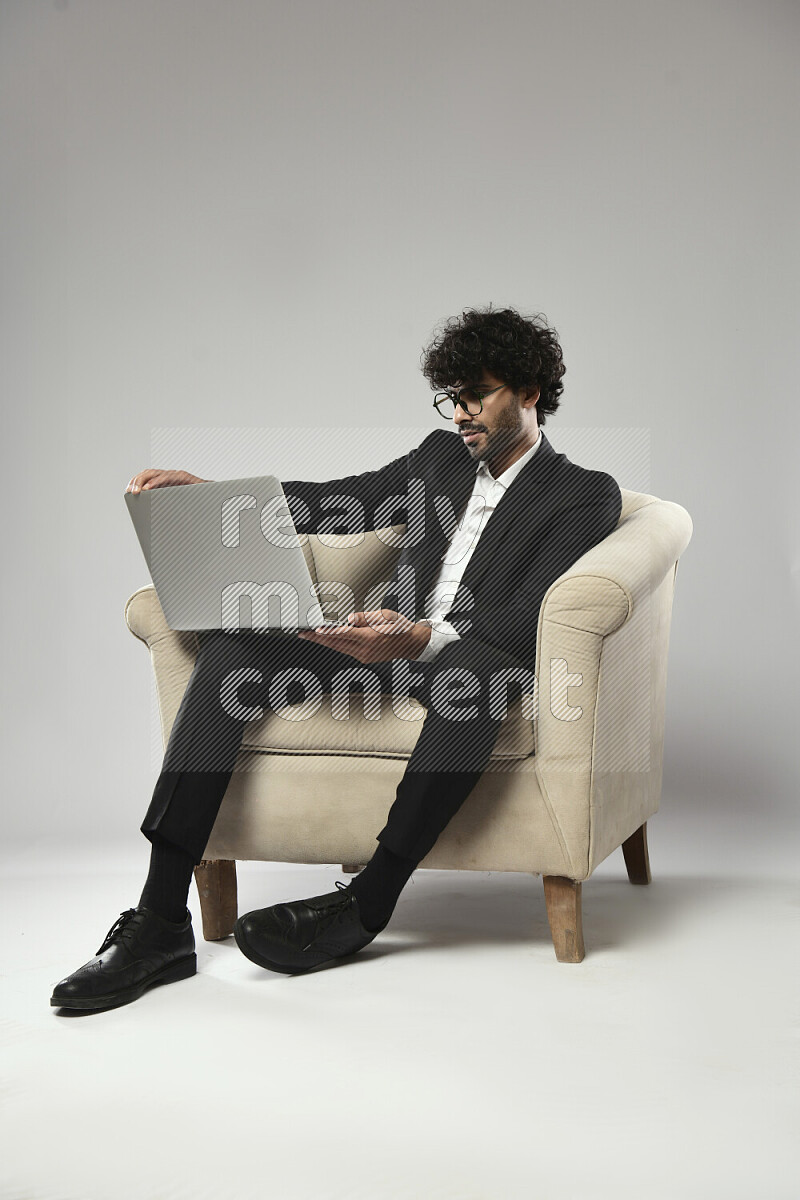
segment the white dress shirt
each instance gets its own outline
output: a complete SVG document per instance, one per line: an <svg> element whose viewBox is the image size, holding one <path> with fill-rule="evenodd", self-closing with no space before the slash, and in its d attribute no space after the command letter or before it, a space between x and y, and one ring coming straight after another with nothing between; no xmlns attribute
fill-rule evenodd
<svg viewBox="0 0 800 1200"><path fill-rule="evenodd" d="M493 477L486 461L481 461L478 466L473 490L446 552L436 579L425 603L426 619L431 623L431 635L429 643L415 661L432 661L444 645L460 636L456 629L445 618L455 598L459 584L482 533L503 494L532 457L542 442L541 429L537 440L522 456L496 478Z"/></svg>

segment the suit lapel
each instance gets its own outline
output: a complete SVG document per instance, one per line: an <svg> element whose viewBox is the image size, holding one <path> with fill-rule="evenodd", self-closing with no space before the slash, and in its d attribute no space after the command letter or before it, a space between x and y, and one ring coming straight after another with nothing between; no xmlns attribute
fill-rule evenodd
<svg viewBox="0 0 800 1200"><path fill-rule="evenodd" d="M462 583L474 595L481 580L498 554L504 540L515 526L519 531L519 522L524 521L527 529L535 524L541 494L548 485L550 470L557 455L542 430L542 442L537 451L503 494L482 532L462 578ZM470 489L462 504L462 510L470 493Z"/></svg>
<svg viewBox="0 0 800 1200"><path fill-rule="evenodd" d="M419 579L428 586L437 573L444 555L473 489L475 482L476 465L463 444L454 445L457 435L453 435L454 447L454 458L447 466L446 471L435 472L429 487L426 511L426 536L417 548L415 568Z"/></svg>

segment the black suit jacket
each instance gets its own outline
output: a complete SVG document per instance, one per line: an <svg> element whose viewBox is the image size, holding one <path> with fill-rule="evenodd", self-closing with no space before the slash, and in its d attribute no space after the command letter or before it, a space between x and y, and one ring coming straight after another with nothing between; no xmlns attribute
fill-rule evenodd
<svg viewBox="0 0 800 1200"><path fill-rule="evenodd" d="M556 451L542 431L542 444L504 493L477 542L447 618L464 638L477 639L510 655L533 672L535 668L536 633L541 602L550 584L617 526L621 510L621 489L610 474L581 468ZM434 584L442 558L474 487L477 465L458 433L437 428L417 447L378 470L322 483L290 481L283 485L298 533L358 533L407 522L408 544L403 547L382 605L417 620L425 616L425 599Z"/></svg>

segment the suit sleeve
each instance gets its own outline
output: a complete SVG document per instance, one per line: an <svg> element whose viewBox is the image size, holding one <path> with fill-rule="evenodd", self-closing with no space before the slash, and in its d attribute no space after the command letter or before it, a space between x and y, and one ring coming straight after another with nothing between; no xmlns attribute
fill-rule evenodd
<svg viewBox="0 0 800 1200"><path fill-rule="evenodd" d="M523 660L531 658L531 643L535 644L540 609L544 596L551 584L569 569L580 557L610 534L618 524L622 503L620 488L610 475L597 472L598 486L591 500L585 498L558 513L541 542L518 587L502 604L467 612L472 624L462 635L465 639L477 639Z"/></svg>
<svg viewBox="0 0 800 1200"><path fill-rule="evenodd" d="M405 522L409 481L414 475L419 461L439 431L433 431L420 445L379 469L324 482L286 481L283 486L289 508L298 534L356 534Z"/></svg>

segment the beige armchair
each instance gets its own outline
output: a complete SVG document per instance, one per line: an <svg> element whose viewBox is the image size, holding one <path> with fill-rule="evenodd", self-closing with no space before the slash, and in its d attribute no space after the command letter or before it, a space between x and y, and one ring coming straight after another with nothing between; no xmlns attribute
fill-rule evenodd
<svg viewBox="0 0 800 1200"><path fill-rule="evenodd" d="M555 952L559 962L580 962L584 956L580 889L599 863L621 845L630 882L650 882L646 822L658 810L661 790L669 629L678 561L693 533L690 515L678 504L622 489L623 508L617 528L551 585L541 607L537 632L537 692L510 705L488 768L419 868L525 872L541 875ZM366 720L360 696L353 694L348 720L332 713L328 694L314 716L297 719L290 706L247 724L239 757L196 877L207 941L230 936L237 913L235 860L239 859L341 865L344 872L355 873L371 858L426 712L414 698L398 713L386 695L378 720ZM130 596L124 613L130 631L148 646L155 675L164 748L199 649L196 635L169 629L153 587L147 585ZM362 536L309 535L303 546L315 585L337 579L348 583L360 608L372 586L390 579L398 551L372 532Z"/></svg>

